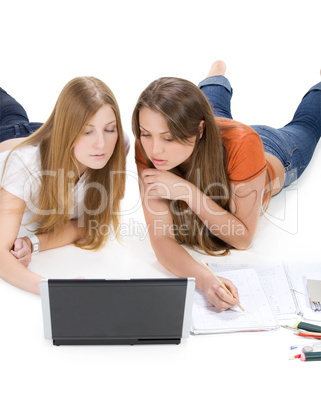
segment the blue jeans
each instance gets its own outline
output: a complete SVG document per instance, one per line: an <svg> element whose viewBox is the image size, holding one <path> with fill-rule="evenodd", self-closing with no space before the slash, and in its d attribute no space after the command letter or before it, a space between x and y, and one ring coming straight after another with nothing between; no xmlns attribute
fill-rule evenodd
<svg viewBox="0 0 321 402"><path fill-rule="evenodd" d="M0 88L0 142L6 141L6 140L14 138L27 137L36 130L43 124L41 123L30 123L26 112L22 106L13 98Z"/></svg>
<svg viewBox="0 0 321 402"><path fill-rule="evenodd" d="M311 88L303 98L297 109L291 122L281 128L277 129L264 125L250 125L260 136L262 140L265 152L272 154L278 158L282 163L285 169L286 174L284 187L288 186L300 176L309 164L321 135L321 82ZM199 86L208 99L216 117L223 117L232 119L230 103L233 92L232 88L228 80L225 76L214 76L204 79Z"/></svg>

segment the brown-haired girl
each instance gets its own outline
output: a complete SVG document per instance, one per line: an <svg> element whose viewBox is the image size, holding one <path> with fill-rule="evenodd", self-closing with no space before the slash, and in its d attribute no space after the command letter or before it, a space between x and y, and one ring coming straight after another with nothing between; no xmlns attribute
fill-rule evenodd
<svg viewBox="0 0 321 402"><path fill-rule="evenodd" d="M188 81L176 78L161 78L150 84L139 97L132 119L133 131L136 137L136 161L141 182L141 197L152 246L160 263L176 275L195 277L197 286L206 293L208 300L221 311L238 303L237 288L229 281L222 279L233 295L229 296L218 284L210 273L191 257L181 245L199 248L210 255L225 255L230 248L245 249L251 244L262 208L266 210L270 198L301 175L308 164L321 134L321 82L313 87L305 96L300 104L292 121L282 129L276 129L266 126L249 126L233 121L230 109L232 89L225 75L226 63L219 61L213 64L207 78L200 83L200 88Z"/></svg>
<svg viewBox="0 0 321 402"><path fill-rule="evenodd" d="M30 123L23 107L4 91L1 90L0 140L6 140L0 144L0 152L15 145L13 150L0 153L1 180L0 199L0 277L13 285L34 293L39 293L40 276L28 270L28 251L30 247L33 252L62 246L74 242L78 247L97 250L104 245L108 236L101 234L97 227L108 224L113 227L116 237L120 224L119 220L120 200L124 197L125 175L126 147L118 105L112 92L105 83L94 77L79 77L70 81L63 89L49 118L44 124ZM29 236L21 238L26 231ZM29 135L33 128L37 130Z"/></svg>

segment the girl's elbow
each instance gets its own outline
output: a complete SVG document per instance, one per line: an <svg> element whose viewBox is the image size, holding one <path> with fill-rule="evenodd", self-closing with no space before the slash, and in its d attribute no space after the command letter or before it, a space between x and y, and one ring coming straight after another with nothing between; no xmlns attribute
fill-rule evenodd
<svg viewBox="0 0 321 402"><path fill-rule="evenodd" d="M253 236L246 236L242 237L239 237L235 245L234 246L235 249L242 251L249 249L251 247L253 240Z"/></svg>
<svg viewBox="0 0 321 402"><path fill-rule="evenodd" d="M234 248L239 251L244 251L248 249L249 249L251 244L243 244L245 245L241 244L243 245L239 245L235 247Z"/></svg>

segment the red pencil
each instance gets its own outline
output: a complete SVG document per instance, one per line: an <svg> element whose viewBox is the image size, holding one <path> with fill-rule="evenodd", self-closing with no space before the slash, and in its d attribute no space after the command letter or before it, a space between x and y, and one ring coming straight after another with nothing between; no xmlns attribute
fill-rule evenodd
<svg viewBox="0 0 321 402"><path fill-rule="evenodd" d="M301 358L301 354L297 354L299 355L296 355L290 358L290 360L295 360L293 359Z"/></svg>
<svg viewBox="0 0 321 402"><path fill-rule="evenodd" d="M306 333L297 333L296 335L303 337L309 337L319 339L321 339L321 336L313 335Z"/></svg>

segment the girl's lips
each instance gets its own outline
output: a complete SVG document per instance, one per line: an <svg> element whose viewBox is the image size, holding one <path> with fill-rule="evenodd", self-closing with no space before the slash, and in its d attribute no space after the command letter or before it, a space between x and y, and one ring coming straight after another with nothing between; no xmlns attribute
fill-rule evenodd
<svg viewBox="0 0 321 402"><path fill-rule="evenodd" d="M154 158L152 158L152 161L154 165L161 166L165 165L167 161L165 160L161 160Z"/></svg>
<svg viewBox="0 0 321 402"><path fill-rule="evenodd" d="M104 154L98 154L100 155L96 154L98 155L90 155L91 157L99 159L104 157L106 155Z"/></svg>

